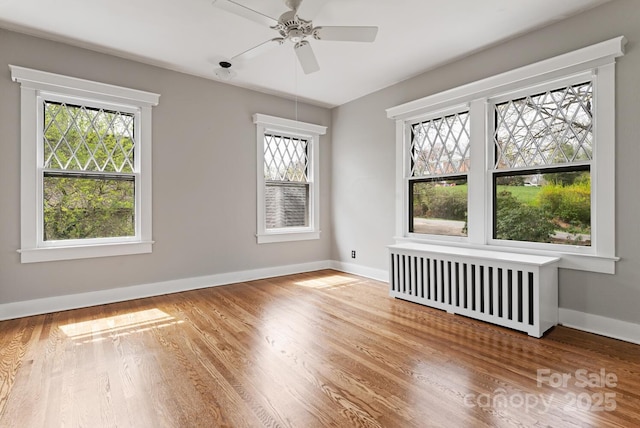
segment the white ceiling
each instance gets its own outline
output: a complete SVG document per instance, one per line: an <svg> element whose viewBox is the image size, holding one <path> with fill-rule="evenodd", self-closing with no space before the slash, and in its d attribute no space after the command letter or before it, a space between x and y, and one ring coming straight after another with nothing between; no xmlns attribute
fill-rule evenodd
<svg viewBox="0 0 640 428"><path fill-rule="evenodd" d="M300 12L302 19L304 10L320 9L312 18L315 25L374 25L380 27L375 43L338 42L311 40L321 70L306 76L297 63L291 44L287 43L243 64L234 64L237 75L228 83L330 107L339 105L406 79L470 53L602 4L610 0L304 0ZM214 70L219 61L230 58L253 46L277 36L274 30L212 6L211 0L0 0L0 27L16 30L215 80ZM275 18L287 10L283 0L235 0Z"/></svg>

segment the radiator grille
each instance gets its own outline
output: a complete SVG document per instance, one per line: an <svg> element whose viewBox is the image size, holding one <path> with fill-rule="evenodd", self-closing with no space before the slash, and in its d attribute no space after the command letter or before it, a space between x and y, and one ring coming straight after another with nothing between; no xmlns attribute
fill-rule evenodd
<svg viewBox="0 0 640 428"><path fill-rule="evenodd" d="M546 329L557 323L557 268L555 262L550 266L545 266L513 263L500 259L500 253L494 253L497 259L487 258L468 258L443 254L427 253L419 254L403 251L392 250L390 264L390 295L399 298L479 319L526 332L539 338ZM541 275L547 283L542 285L548 292L540 298ZM541 303L551 306L541 310ZM552 296L545 295L556 293Z"/></svg>

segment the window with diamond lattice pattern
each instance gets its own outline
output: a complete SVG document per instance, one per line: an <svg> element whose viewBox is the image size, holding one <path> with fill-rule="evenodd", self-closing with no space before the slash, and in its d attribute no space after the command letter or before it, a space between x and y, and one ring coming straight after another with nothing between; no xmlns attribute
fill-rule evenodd
<svg viewBox="0 0 640 428"><path fill-rule="evenodd" d="M460 173L469 171L469 148L470 144L469 117L468 111L419 123L412 126L411 157L412 170L410 175L417 177Z"/></svg>
<svg viewBox="0 0 640 428"><path fill-rule="evenodd" d="M135 168L134 155L135 151L134 114L50 101L44 101L43 148L43 241L123 237L135 235Z"/></svg>
<svg viewBox="0 0 640 428"><path fill-rule="evenodd" d="M591 165L593 158L593 86L591 82L585 82L498 103L494 107L495 130L494 135L494 223L493 237L502 240L548 243L587 247L591 245Z"/></svg>
<svg viewBox="0 0 640 428"><path fill-rule="evenodd" d="M267 229L274 229L292 227L306 227L309 223L309 168L308 141L301 138L269 134L265 134L264 143L265 206L265 225Z"/></svg>
<svg viewBox="0 0 640 428"><path fill-rule="evenodd" d="M152 253L152 110L159 102L160 94L22 67L9 65L12 80L20 85L21 112L20 163L21 176L20 203L20 262L35 263Z"/></svg>
<svg viewBox="0 0 640 428"><path fill-rule="evenodd" d="M307 148L308 142L304 139L274 135L265 135L265 148L264 152L265 164L265 179L273 181L283 181L304 182L308 181L308 155Z"/></svg>
<svg viewBox="0 0 640 428"><path fill-rule="evenodd" d="M132 114L51 102L45 102L44 145L44 167L52 169L86 171L115 172L134 172L134 118Z"/></svg>
<svg viewBox="0 0 640 428"><path fill-rule="evenodd" d="M411 174L409 192L410 205L409 232L416 234L422 234L463 237L467 235L466 229L467 209L467 174L469 170L470 131L469 112L465 111L416 123L411 126L411 143L410 147L411 165Z"/></svg>
<svg viewBox="0 0 640 428"><path fill-rule="evenodd" d="M495 106L495 118L496 122L495 137L496 156L495 169L503 169L564 164L588 161L592 159L593 132L592 113L592 83L585 83L501 103Z"/></svg>

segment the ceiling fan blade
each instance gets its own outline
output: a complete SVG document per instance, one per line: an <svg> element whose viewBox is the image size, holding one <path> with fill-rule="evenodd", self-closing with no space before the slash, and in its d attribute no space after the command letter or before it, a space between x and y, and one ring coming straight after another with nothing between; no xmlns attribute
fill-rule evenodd
<svg viewBox="0 0 640 428"><path fill-rule="evenodd" d="M319 65L316 58L311 46L308 42L304 41L296 44L294 48L299 62L305 74L310 74L320 70Z"/></svg>
<svg viewBox="0 0 640 428"><path fill-rule="evenodd" d="M336 41L372 42L375 40L379 28L375 26L326 26L324 27L316 27L314 30L314 37L319 40Z"/></svg>
<svg viewBox="0 0 640 428"><path fill-rule="evenodd" d="M231 60L233 62L243 62L254 58L261 55L275 47L283 43L284 39L280 38L276 38L274 39L268 40L241 53L232 57Z"/></svg>
<svg viewBox="0 0 640 428"><path fill-rule="evenodd" d="M299 16L307 20L312 20L316 16L329 0L286 0L286 4L292 9L296 11ZM289 3L297 4L296 8L291 7Z"/></svg>
<svg viewBox="0 0 640 428"><path fill-rule="evenodd" d="M276 25L278 21L276 19L256 10L252 9L233 0L213 0L213 6L234 14L253 21L270 27Z"/></svg>

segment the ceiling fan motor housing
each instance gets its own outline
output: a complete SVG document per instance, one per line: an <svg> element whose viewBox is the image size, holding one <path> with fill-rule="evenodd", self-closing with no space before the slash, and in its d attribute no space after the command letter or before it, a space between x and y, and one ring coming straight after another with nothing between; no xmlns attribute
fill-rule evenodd
<svg viewBox="0 0 640 428"><path fill-rule="evenodd" d="M308 36L313 34L314 29L311 21L304 20L298 17L295 11L291 10L282 14L279 19L277 24L272 28L279 32L282 37L291 41L294 43L298 43Z"/></svg>

